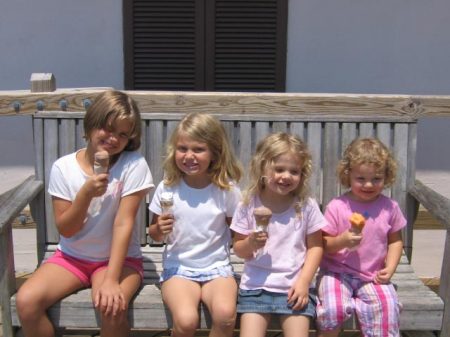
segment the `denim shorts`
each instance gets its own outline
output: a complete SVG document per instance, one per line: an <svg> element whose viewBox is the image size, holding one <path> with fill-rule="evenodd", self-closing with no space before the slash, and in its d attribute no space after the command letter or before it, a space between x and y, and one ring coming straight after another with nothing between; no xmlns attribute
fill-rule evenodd
<svg viewBox="0 0 450 337"><path fill-rule="evenodd" d="M270 292L263 289L249 290L239 289L239 292L237 308L237 313L258 313L290 315L301 315L315 318L316 296L310 292L314 292L314 290L310 288L309 300L307 305L303 308L299 310L293 310L287 302L287 293L280 293Z"/></svg>
<svg viewBox="0 0 450 337"><path fill-rule="evenodd" d="M160 281L161 283L169 279L174 276L176 276L197 282L207 282L216 278L221 277L234 277L233 269L231 265L227 265L223 266L219 266L215 268L208 270L203 271L191 270L180 267L170 268L164 269L160 277Z"/></svg>

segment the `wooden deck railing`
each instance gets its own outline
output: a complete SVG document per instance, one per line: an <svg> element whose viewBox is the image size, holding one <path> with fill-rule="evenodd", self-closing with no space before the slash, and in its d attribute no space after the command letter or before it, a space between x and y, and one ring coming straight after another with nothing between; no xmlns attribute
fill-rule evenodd
<svg viewBox="0 0 450 337"><path fill-rule="evenodd" d="M350 120L356 115L367 113L368 119L373 122L376 115L380 121L387 116L395 116L400 120L418 119L424 117L450 117L450 96L414 95L343 94L273 93L269 93L187 92L139 91L127 91L138 103L142 111L167 114L174 113L187 113L193 111L227 114L248 114L252 116L270 114L287 114L308 116L312 119L331 121L338 115L343 118ZM84 111L86 106L101 92L109 88L82 88L78 89L59 89L52 92L45 92L33 93L29 91L0 91L0 116L5 115L31 114L38 110L57 111Z"/></svg>

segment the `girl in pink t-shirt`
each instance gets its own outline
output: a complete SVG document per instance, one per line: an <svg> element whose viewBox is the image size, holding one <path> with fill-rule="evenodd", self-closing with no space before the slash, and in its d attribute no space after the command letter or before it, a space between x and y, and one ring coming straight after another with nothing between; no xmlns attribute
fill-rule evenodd
<svg viewBox="0 0 450 337"><path fill-rule="evenodd" d="M237 311L242 313L240 331L240 337L264 337L272 315L278 315L285 336L308 336L310 318L315 317L315 299L309 295L309 287L323 254L321 229L326 223L316 202L307 196L307 184L312 168L311 156L304 142L295 136L284 133L276 133L265 138L258 145L250 166L250 183L243 200L238 207L232 221L231 228L234 232L234 250L237 255L245 259L244 271L240 283ZM261 230L256 226L262 226Z"/></svg>
<svg viewBox="0 0 450 337"><path fill-rule="evenodd" d="M324 212L329 225L322 229L324 233L324 254L318 278L318 288L317 325L320 331L318 337L331 337L338 336L341 325L355 311L359 321L362 334L366 336L399 336L399 318L400 306L396 292L390 280L394 273L401 257L403 245L400 230L406 225L406 221L397 203L382 194L383 189L394 182L397 167L393 156L384 144L373 138L356 139L348 146L338 166L338 173L341 184L350 189L346 193L330 202ZM355 212L363 216L363 228L352 225L350 219Z"/></svg>

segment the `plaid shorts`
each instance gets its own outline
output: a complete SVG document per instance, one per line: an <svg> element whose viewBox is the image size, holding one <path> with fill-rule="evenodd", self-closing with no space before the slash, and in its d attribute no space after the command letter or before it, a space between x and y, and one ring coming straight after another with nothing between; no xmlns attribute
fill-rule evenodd
<svg viewBox="0 0 450 337"><path fill-rule="evenodd" d="M319 329L325 331L329 331L341 326L343 322L349 318L355 311L357 316L363 336L400 337L399 326L399 320L401 305L394 287L392 283L386 284L376 284L373 282L365 282L358 278L348 274L327 272L321 272L318 277L318 295L317 316L316 322Z"/></svg>

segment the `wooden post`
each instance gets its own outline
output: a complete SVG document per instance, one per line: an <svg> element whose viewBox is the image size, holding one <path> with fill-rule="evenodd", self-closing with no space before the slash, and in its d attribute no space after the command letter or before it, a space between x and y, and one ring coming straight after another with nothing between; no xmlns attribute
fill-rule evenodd
<svg viewBox="0 0 450 337"><path fill-rule="evenodd" d="M450 319L450 275L449 277L450 270L450 263L449 259L450 255L450 228L447 227L445 244L444 251L444 260L442 265L441 274L441 278L439 290L439 294L444 301L444 309L442 331L441 329L440 337L450 337L450 325L449 327ZM447 210L450 205L447 203Z"/></svg>
<svg viewBox="0 0 450 337"><path fill-rule="evenodd" d="M54 75L51 73L33 73L30 78L31 84L31 92L52 92L56 90L56 81Z"/></svg>

